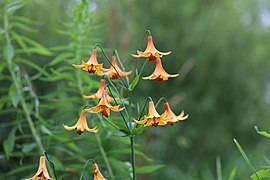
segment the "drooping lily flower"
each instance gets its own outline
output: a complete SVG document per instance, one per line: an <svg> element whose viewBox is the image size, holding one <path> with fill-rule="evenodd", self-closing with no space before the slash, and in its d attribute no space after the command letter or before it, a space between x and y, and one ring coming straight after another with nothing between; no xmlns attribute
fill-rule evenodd
<svg viewBox="0 0 270 180"><path fill-rule="evenodd" d="M27 179L28 180L52 180L54 179L50 177L47 169L45 160L46 160L44 156L41 156L40 158L39 165L38 169L35 175L31 178Z"/></svg>
<svg viewBox="0 0 270 180"><path fill-rule="evenodd" d="M188 117L188 115L185 115L184 117L184 111L181 112L180 115L176 116L171 109L168 102L164 103L164 106L165 110L163 114L160 116L163 116L165 121L171 125L173 126L175 122L181 121L182 120L186 120Z"/></svg>
<svg viewBox="0 0 270 180"><path fill-rule="evenodd" d="M101 79L100 82L100 86L98 90L95 94L89 96L85 96L83 97L87 99L90 98L94 98L101 99L104 89L105 89L106 81L105 79ZM108 95L108 92L106 95L109 102L113 100L113 98ZM115 99L117 99L116 97Z"/></svg>
<svg viewBox="0 0 270 180"><path fill-rule="evenodd" d="M86 119L86 111L84 110L82 110L81 114L79 119L75 125L70 127L65 125L63 125L66 130L71 130L75 129L77 130L77 134L81 135L79 134L83 133L84 130L88 130L86 131L96 133L98 131L97 127L95 127L91 129L88 126Z"/></svg>
<svg viewBox="0 0 270 180"><path fill-rule="evenodd" d="M80 65L74 65L73 63L73 67L77 68L81 68L85 71L88 71L91 75L91 73L94 74L96 72L101 73L101 71L103 64L99 64L97 61L97 58L96 49L93 49L92 52L92 54L88 61L87 60L86 64L84 60L82 60L82 64Z"/></svg>
<svg viewBox="0 0 270 180"><path fill-rule="evenodd" d="M131 74L133 72L131 71L125 72L121 70L117 63L116 58L115 56L112 56L111 62L112 64L109 69L106 69L104 68L102 69L106 72L100 74L102 75L109 76L113 79L118 79L119 74L121 76L127 76Z"/></svg>
<svg viewBox="0 0 270 180"><path fill-rule="evenodd" d="M154 104L153 100L152 102L151 100L149 103L149 109L147 117L146 115L145 115L143 120L139 121L140 120L133 120L137 123L140 124L144 124L144 126L149 126L151 125L156 127L158 125L162 126L166 124L167 123L164 119L164 115L159 115L159 114L156 110Z"/></svg>
<svg viewBox="0 0 270 180"><path fill-rule="evenodd" d="M151 75L147 77L143 77L143 79L155 80L156 78L159 81L165 81L169 79L167 78L171 78L179 76L179 74L175 74L173 75L169 74L164 70L162 65L161 60L162 59L158 58L156 60L156 66L154 71Z"/></svg>
<svg viewBox="0 0 270 180"><path fill-rule="evenodd" d="M111 105L108 98L109 96L107 92L107 90L104 90L101 98L97 106L90 108L84 110L91 113L97 113L101 112L101 114L107 117L110 115L110 110L114 111L115 112L119 112L123 110L125 108L120 108L120 105L114 106Z"/></svg>
<svg viewBox="0 0 270 180"><path fill-rule="evenodd" d="M106 180L106 178L104 178L104 177L100 171L97 164L95 163L93 164L94 176L94 180Z"/></svg>
<svg viewBox="0 0 270 180"><path fill-rule="evenodd" d="M136 50L138 55L136 55L132 54L132 56L137 58L142 57L146 57L150 60L148 61L153 61L157 58L159 58L163 56L164 55L168 55L172 52L161 52L156 49L154 45L153 40L151 35L148 36L148 41L147 46L144 52Z"/></svg>

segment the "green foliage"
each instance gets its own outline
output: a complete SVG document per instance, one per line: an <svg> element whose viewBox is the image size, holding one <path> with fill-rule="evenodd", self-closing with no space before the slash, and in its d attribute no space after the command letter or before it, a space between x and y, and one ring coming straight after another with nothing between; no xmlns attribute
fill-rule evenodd
<svg viewBox="0 0 270 180"><path fill-rule="evenodd" d="M217 1L210 0L204 1L194 0L142 1L61 1L2 0L0 4L0 54L0 117L1 137L0 168L7 175L1 174L0 179L19 179L31 177L37 169L39 155L45 148L55 165L59 178L68 179L79 177L84 163L88 158L94 158L99 164L104 176L110 178L109 165L116 179L129 179L131 166L129 159L128 136L137 135L136 145L139 150L135 151L139 171L147 171L148 163L154 164L153 159L159 159L160 164L167 164L153 173L140 175L139 178L152 179L217 179L214 166L215 157L220 156L222 160L222 179L248 179L247 168L232 142L232 137L240 138L255 168L261 161L262 153L269 157L268 147L263 138L259 138L250 130L256 123L260 127L269 127L269 40L269 27L262 22L262 14L269 11L269 4L266 0L254 1L250 0L242 1L227 0ZM146 71L136 73L128 88L137 91L132 98L141 101L131 106L139 116L146 96L152 96L154 100L164 95L172 103L175 110L183 109L190 115L190 119L179 127L170 127L150 129L142 134L143 128L137 127L130 132L120 121L118 116L112 116L107 120L115 122L123 133L118 133L100 117L88 116L91 127L95 125L108 132L99 131L97 135L84 134L75 137L75 132L67 132L63 129L62 124L70 125L75 123L83 106L93 102L84 100L82 95L95 92L99 83L94 77L71 66L73 64L80 64L82 59L87 60L95 43L105 44L105 47L116 47L123 56L122 64L128 65L125 69L132 69L135 63L125 63L136 61L129 55L137 49L143 50L146 39L141 40L141 36L146 29L151 29L156 47L162 51L172 51L171 55L164 58L164 68L172 73L180 72L181 79L169 81L170 85L153 82L147 83L140 81L139 75L149 75L153 67L145 64ZM250 177L255 179L269 176L268 167L263 167ZM87 166L83 176L84 180L92 177L92 166ZM262 132L255 127L257 133L269 138L268 130ZM98 60L108 65L99 51ZM128 105L130 99L124 99L121 103ZM144 63L138 61L136 66L142 67ZM119 94L112 88L116 97L124 94ZM104 161L104 156L108 156L108 161ZM123 86L120 81L115 84Z"/></svg>

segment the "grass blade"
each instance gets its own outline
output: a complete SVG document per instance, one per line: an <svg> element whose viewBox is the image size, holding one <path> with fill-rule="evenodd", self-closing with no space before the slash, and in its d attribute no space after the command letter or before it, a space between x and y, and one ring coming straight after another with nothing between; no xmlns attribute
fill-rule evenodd
<svg viewBox="0 0 270 180"><path fill-rule="evenodd" d="M246 162L249 166L254 172L254 173L259 180L261 180L259 176L256 171L256 170L252 164L251 163L247 156L240 145L237 141L238 140L234 139L234 142L236 145L243 158L244 158Z"/></svg>

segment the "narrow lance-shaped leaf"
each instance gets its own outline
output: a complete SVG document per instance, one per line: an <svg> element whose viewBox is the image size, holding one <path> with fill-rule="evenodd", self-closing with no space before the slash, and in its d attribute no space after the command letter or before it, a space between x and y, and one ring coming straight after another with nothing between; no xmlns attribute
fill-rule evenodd
<svg viewBox="0 0 270 180"><path fill-rule="evenodd" d="M247 156L240 145L235 138L234 141L238 149L242 156L245 160L246 162L254 172L254 173L259 180L260 178L258 174L257 174L256 170L252 164L251 163Z"/></svg>
<svg viewBox="0 0 270 180"><path fill-rule="evenodd" d="M255 129L257 133L268 138L270 138L270 134L268 132L264 131L259 131L258 127L256 126L254 126Z"/></svg>
<svg viewBox="0 0 270 180"><path fill-rule="evenodd" d="M10 132L7 139L4 141L3 145L5 153L8 159L9 159L10 156L13 150L15 142L15 138L16 130L18 128L14 127Z"/></svg>
<svg viewBox="0 0 270 180"><path fill-rule="evenodd" d="M166 165L159 164L161 165L152 165L140 167L136 168L136 172L142 174L147 173L151 173L159 169L164 167Z"/></svg>

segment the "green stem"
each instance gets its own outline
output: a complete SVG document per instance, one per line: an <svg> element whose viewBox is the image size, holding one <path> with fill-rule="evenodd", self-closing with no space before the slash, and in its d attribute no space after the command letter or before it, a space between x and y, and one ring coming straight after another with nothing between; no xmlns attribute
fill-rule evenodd
<svg viewBox="0 0 270 180"><path fill-rule="evenodd" d="M115 50L113 51L116 56L116 58L118 61L120 65L124 72L126 72L125 67L124 67L122 62L117 51L118 50ZM125 79L126 77L127 87L129 87L129 79L127 75L126 74Z"/></svg>
<svg viewBox="0 0 270 180"><path fill-rule="evenodd" d="M149 101L150 99L152 102L152 98L149 96L146 100L144 104L143 108L140 115L138 119L139 122L143 114L146 107L146 105ZM138 127L138 124L136 124L136 127Z"/></svg>
<svg viewBox="0 0 270 180"><path fill-rule="evenodd" d="M31 113L29 111L27 107L27 105L22 92L22 88L20 83L17 79L13 69L12 68L12 63L13 57L9 55L7 55L7 59L6 59L8 64L8 68L11 75L16 88L17 93L20 100L21 105L26 116L27 121L29 125L31 132L39 148L41 154L44 150L44 148L41 142L41 140L37 132L32 119L31 117ZM6 43L6 47L12 47L11 40L9 33L9 25L8 16L5 8L4 19L4 24Z"/></svg>
<svg viewBox="0 0 270 180"><path fill-rule="evenodd" d="M155 105L156 108L163 99L166 103L167 101L165 97L161 97Z"/></svg>
<svg viewBox="0 0 270 180"><path fill-rule="evenodd" d="M95 49L97 45L101 50L105 57L105 58L110 64L114 69L115 70L123 85L127 90L128 88L128 86L123 79L122 76L120 76L119 72L117 70L114 65L113 65L111 61L108 57L103 48L100 44L96 44L95 47Z"/></svg>
<svg viewBox="0 0 270 180"><path fill-rule="evenodd" d="M119 131L120 131L120 128L113 123L109 120L108 119L107 117L102 116L106 121L106 122L112 126Z"/></svg>
<svg viewBox="0 0 270 180"><path fill-rule="evenodd" d="M131 149L131 157L132 171L132 179L135 180L136 180L136 172L135 157L135 152L134 148L135 150L134 145L134 136L130 137L130 139L131 147L130 145Z"/></svg>
<svg viewBox="0 0 270 180"><path fill-rule="evenodd" d="M121 111L119 112L122 117L122 118L124 121L127 128L130 129L124 116ZM116 104L117 106L118 104L113 94L112 93L112 92L109 86L107 85L108 88L111 96L112 96ZM125 106L124 107L126 110ZM119 96L119 98L120 98L120 97Z"/></svg>
<svg viewBox="0 0 270 180"><path fill-rule="evenodd" d="M96 162L92 159L88 159L84 165L83 170L82 172L79 180L82 180L85 169L89 162L90 161L92 161L93 164Z"/></svg>

